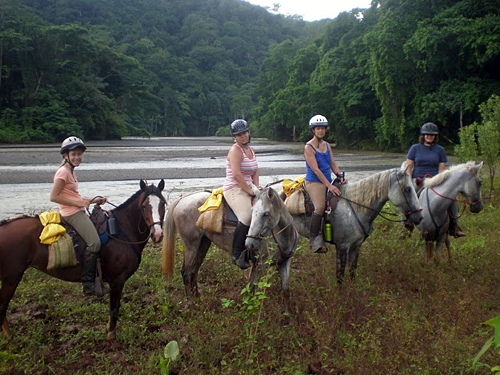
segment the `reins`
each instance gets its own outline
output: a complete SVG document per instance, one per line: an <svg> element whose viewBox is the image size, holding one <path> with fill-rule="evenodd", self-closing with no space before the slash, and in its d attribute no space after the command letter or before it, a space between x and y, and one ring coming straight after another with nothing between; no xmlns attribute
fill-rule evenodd
<svg viewBox="0 0 500 375"><path fill-rule="evenodd" d="M340 195L338 197L345 200L350 204L351 209L355 214L355 211L352 204L362 207L373 212L377 213L377 215L390 222L401 222L406 221L401 219L394 220L386 217L385 215L400 217L401 214L384 211L376 212L378 211L370 207L355 201L351 200ZM417 213L422 211L421 207L420 209L412 211L406 212L404 213L405 217L408 217L414 213ZM403 190L403 196L405 199L407 206L410 207L410 205L406 196ZM396 178L399 187L400 185L399 178L396 170ZM368 236L367 231L363 228L365 235ZM359 221L356 214L357 219L359 223Z"/></svg>

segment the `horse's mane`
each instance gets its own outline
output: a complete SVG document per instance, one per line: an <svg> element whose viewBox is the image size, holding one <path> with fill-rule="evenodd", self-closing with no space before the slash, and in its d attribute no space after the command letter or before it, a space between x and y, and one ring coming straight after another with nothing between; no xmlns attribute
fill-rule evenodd
<svg viewBox="0 0 500 375"><path fill-rule="evenodd" d="M473 161L469 161L469 162L461 164L455 165L431 178L426 178L424 182L424 186L427 187L434 187L439 185L445 181L454 171L461 169L465 169L470 171L474 168L476 167L475 162Z"/></svg>
<svg viewBox="0 0 500 375"><path fill-rule="evenodd" d="M36 218L39 216L37 215L19 214L17 215L5 218L1 220L0 221L0 226L2 226L3 225L19 219L28 218Z"/></svg>
<svg viewBox="0 0 500 375"><path fill-rule="evenodd" d="M354 202L359 203L365 206L370 206L371 202L372 202L380 197L388 194L390 177L391 173L397 169L391 169L376 173L359 181L353 183L349 183L345 185L341 185L342 196Z"/></svg>
<svg viewBox="0 0 500 375"><path fill-rule="evenodd" d="M113 211L118 211L122 210L127 209L129 205L130 205L137 200L139 195L144 191L141 190L139 190L130 197L123 203L114 209Z"/></svg>

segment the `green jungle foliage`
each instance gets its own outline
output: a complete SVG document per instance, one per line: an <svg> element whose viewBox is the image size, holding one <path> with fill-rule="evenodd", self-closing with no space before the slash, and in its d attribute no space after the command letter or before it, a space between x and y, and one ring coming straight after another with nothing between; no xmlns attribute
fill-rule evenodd
<svg viewBox="0 0 500 375"><path fill-rule="evenodd" d="M416 141L419 129L424 122L433 121L440 127L444 139L452 143L459 142L458 130L480 120L479 105L495 94L500 95L500 53L500 8L497 0L374 0L370 9L345 11L333 20L306 22L299 17L272 14L264 9L238 0L5 0L0 3L0 142L36 142L60 140L71 132L92 140L118 138L127 135L158 136L187 135L212 135L238 117L249 119L253 135L282 140L305 140L308 136L307 120L314 114L324 114L330 121L330 140L347 147L404 151Z"/></svg>

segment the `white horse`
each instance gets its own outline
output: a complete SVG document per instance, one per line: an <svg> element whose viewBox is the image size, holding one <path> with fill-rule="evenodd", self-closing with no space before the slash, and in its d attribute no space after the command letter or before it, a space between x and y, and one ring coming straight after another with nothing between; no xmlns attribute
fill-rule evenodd
<svg viewBox="0 0 500 375"><path fill-rule="evenodd" d="M422 212L424 219L416 226L426 242L424 250L422 254L422 263L427 259L432 258L437 265L440 261L439 256L443 243L446 245L448 253L448 260L450 260L450 243L448 234L449 218L448 212L452 203L455 201L470 205L470 211L474 213L480 212L483 208L481 193L481 180L478 175L483 163L476 165L474 161L470 161L466 163L454 166L449 169L444 171L429 179L424 179L424 188L419 193L419 199L423 210ZM464 195L465 200L461 201L456 198L458 194Z"/></svg>
<svg viewBox="0 0 500 375"><path fill-rule="evenodd" d="M346 265L348 262L351 276L352 278L356 269L361 245L372 232L372 224L381 211L387 201L391 201L411 222L418 224L422 219L421 207L410 176L406 172L407 166L405 162L400 168L396 168L376 173L357 182L340 185L341 194L336 207L331 216L331 224L333 232L333 242L336 247L336 275L338 284L342 283ZM303 214L299 215L292 215L295 227L302 236L309 237L310 216ZM273 185L277 191L282 190L282 185Z"/></svg>

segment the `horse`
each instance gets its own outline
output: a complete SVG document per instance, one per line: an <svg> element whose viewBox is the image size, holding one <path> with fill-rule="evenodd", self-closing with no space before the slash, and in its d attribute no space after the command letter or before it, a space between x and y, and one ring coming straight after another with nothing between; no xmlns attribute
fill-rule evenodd
<svg viewBox="0 0 500 375"><path fill-rule="evenodd" d="M481 193L481 186L482 182L478 175L483 163L476 165L474 161L469 162L451 167L451 168L442 172L431 178L424 179L424 187L419 193L419 199L423 210L422 212L424 219L416 226L425 241L424 251L422 253L422 263L432 258L435 264L440 264L440 251L444 243L446 245L448 256L448 261L451 261L450 242L448 234L449 218L448 212L453 201L470 205L470 211L473 213L479 213L483 208ZM457 200L457 194L463 195L466 200Z"/></svg>
<svg viewBox="0 0 500 375"><path fill-rule="evenodd" d="M186 293L190 297L199 297L197 274L212 243L226 252L231 252L234 231L235 227L225 222L221 234L202 229L196 225L199 215L198 208L210 197L210 192L195 192L178 199L170 205L164 224L164 236L162 250L162 271L167 280L172 280L175 251L175 241L178 233L184 247L184 258L181 272ZM259 278L267 257L272 256L276 263L281 280L282 293L285 307L285 313L289 313L289 286L290 258L295 250L298 240L298 235L292 224L293 219L285 207L283 202L274 190L267 188L257 194L253 202L251 222L245 245L254 254L251 258L253 262L250 275L250 283L253 287ZM277 245L277 250L274 255L270 255L266 240L270 232Z"/></svg>
<svg viewBox="0 0 500 375"><path fill-rule="evenodd" d="M353 278L357 265L361 245L372 232L374 219L380 214L386 202L390 201L405 215L408 220L417 224L422 220L421 208L410 176L406 172L407 166L405 161L400 168L396 168L376 173L357 182L340 185L341 195L337 198L337 207L329 214L332 231L332 242L336 248L336 277L338 285L342 285L346 266L349 265L350 277ZM309 237L310 215L304 214L292 214L294 225L302 236ZM282 184L277 184L273 187L278 191L282 189ZM285 194L280 194L283 200Z"/></svg>
<svg viewBox="0 0 500 375"><path fill-rule="evenodd" d="M141 179L140 184L140 189L122 204L110 212L115 219L119 230L118 234L109 235L109 242L101 248L100 253L103 280L107 281L110 287L109 318L106 330L106 339L113 342L116 338L116 324L118 319L123 287L126 281L139 267L142 252L150 236L154 243L159 243L163 239L162 226L166 208L166 201L162 193L164 186L163 178L156 188L154 184L148 185ZM48 254L48 245L41 244L39 237L43 229L42 224L37 216L22 216L18 218L5 219L0 222L0 277L1 284L0 293L0 325L4 334L10 337L9 325L6 315L8 306L25 271L30 267L62 280L72 282L81 282L82 265L78 264L74 266L47 270ZM80 238L77 246L81 249L85 248L84 241Z"/></svg>

